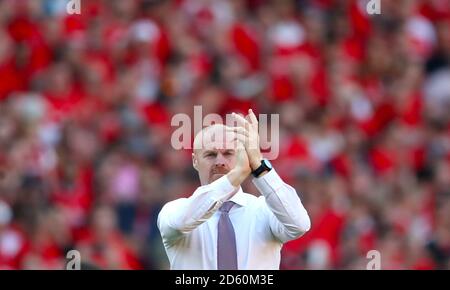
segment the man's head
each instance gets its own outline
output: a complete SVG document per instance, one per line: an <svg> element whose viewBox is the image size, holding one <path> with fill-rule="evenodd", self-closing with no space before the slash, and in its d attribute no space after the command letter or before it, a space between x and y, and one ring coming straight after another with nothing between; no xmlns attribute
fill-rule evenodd
<svg viewBox="0 0 450 290"><path fill-rule="evenodd" d="M216 180L226 174L236 166L236 146L235 133L226 131L227 126L220 124L214 124L214 125L207 127L202 130L195 136L192 156L193 162L193 167L198 171L201 184L203 185L208 184Z"/></svg>

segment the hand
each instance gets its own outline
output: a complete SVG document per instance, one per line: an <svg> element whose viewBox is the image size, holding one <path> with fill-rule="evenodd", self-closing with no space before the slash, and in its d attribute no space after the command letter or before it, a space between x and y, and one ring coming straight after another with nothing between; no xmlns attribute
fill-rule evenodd
<svg viewBox="0 0 450 290"><path fill-rule="evenodd" d="M236 139L237 144L236 149L236 164L234 168L227 174L228 178L232 185L236 187L240 186L251 173L251 169L249 163L247 152L243 143L238 139Z"/></svg>
<svg viewBox="0 0 450 290"><path fill-rule="evenodd" d="M236 151L236 164L235 168L237 168L242 173L247 176L251 173L251 167L250 167L248 155L246 149L244 145L240 140L236 140L237 144Z"/></svg>
<svg viewBox="0 0 450 290"><path fill-rule="evenodd" d="M261 165L261 161L263 158L260 148L259 139L258 125L258 121L255 115L250 108L248 112L247 120L241 116L235 113L232 113L233 118L237 121L238 127L228 127L227 130L236 133L237 138L244 144L245 149L247 153L251 171L255 170Z"/></svg>

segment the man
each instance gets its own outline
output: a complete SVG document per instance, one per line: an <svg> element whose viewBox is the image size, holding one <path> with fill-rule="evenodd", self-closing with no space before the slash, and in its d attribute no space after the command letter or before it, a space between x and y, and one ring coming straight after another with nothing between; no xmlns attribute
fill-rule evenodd
<svg viewBox="0 0 450 290"><path fill-rule="evenodd" d="M249 115L245 118L233 113L233 117L239 126L233 127L222 125L214 125L206 128L194 138L193 166L198 172L201 185L189 198L181 198L166 204L162 209L158 217L158 225L170 263L171 269L183 270L188 269L220 270L247 269L279 269L281 248L283 243L298 238L310 229L310 219L297 194L295 189L283 182L267 160L263 159L259 145L258 122L253 112L249 109ZM253 182L262 196L258 197L243 192L240 186L252 174Z"/></svg>

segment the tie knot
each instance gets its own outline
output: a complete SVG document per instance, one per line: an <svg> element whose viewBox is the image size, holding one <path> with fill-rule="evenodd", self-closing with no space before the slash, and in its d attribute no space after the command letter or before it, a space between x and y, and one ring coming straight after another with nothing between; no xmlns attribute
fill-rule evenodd
<svg viewBox="0 0 450 290"><path fill-rule="evenodd" d="M227 201L223 203L223 204L219 209L219 211L226 213L230 213L229 212L234 205L235 203L231 201Z"/></svg>

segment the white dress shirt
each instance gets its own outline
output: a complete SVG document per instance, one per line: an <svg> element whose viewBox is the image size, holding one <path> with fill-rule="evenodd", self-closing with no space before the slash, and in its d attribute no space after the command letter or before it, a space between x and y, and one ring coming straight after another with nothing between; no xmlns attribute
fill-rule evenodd
<svg viewBox="0 0 450 290"><path fill-rule="evenodd" d="M237 189L231 184L226 175L207 185L201 186L188 198L181 198L166 204L158 215L158 225L169 260L171 269L176 270L217 270L217 241L219 213L218 209L225 201L230 200L237 204L228 212L234 228L236 239L238 269L279 269L282 244L299 237L309 230L311 225L309 217L299 198L295 189L282 181L278 174L273 169L261 177L252 179L254 184L262 196L258 197L243 192L241 188Z"/></svg>

